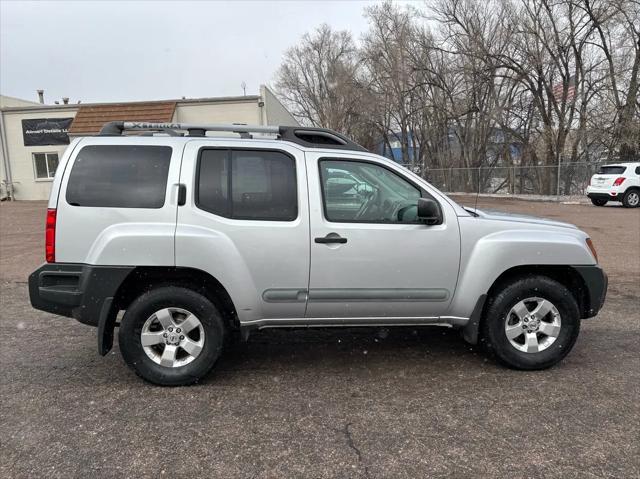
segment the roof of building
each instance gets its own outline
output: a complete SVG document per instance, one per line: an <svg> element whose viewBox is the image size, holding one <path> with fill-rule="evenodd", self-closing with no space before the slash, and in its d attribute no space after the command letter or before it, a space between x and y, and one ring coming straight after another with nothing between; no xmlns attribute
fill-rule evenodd
<svg viewBox="0 0 640 479"><path fill-rule="evenodd" d="M39 103L19 98L6 95L0 95L0 108L16 107L35 106L41 105Z"/></svg>
<svg viewBox="0 0 640 479"><path fill-rule="evenodd" d="M33 103L22 106L3 106L2 111L27 111L50 110L75 110L82 106L122 105L136 104L142 102L109 102L83 103L56 104L47 104ZM243 96L209 97L199 98L189 98L158 100L146 101L141 103L154 104L172 102L179 104L190 104L236 102L255 102L262 98L258 95L245 95Z"/></svg>
<svg viewBox="0 0 640 479"><path fill-rule="evenodd" d="M79 105L77 113L69 129L69 135L76 135L95 134L99 132L105 123L112 121L118 121L127 120L141 122L171 122L176 108L176 101L167 101L165 102L149 102L119 103L96 105Z"/></svg>

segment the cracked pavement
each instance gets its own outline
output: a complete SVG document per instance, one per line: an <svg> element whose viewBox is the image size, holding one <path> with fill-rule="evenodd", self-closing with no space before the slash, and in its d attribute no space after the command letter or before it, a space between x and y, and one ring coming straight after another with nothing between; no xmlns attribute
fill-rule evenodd
<svg viewBox="0 0 640 479"><path fill-rule="evenodd" d="M449 330L436 328L399 328L381 332L374 329L267 331L253 334L248 343L235 345L226 351L213 373L199 385L185 388L162 388L143 383L124 365L117 346L104 358L97 356L96 329L30 308L26 283L27 276L43 259L44 202L0 204L0 257L1 279L0 358L2 369L0 392L0 477L166 477L175 476L280 478L285 477L393 478L438 477L639 477L640 393L640 210L481 198L479 206L537 215L573 222L591 234L611 283L606 307L595 320L583 321L581 334L572 353L558 366L542 372L519 372L503 368Z"/></svg>

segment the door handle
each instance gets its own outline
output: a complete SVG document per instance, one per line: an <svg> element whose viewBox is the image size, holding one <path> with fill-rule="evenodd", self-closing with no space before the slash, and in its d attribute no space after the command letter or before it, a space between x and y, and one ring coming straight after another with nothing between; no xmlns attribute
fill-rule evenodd
<svg viewBox="0 0 640 479"><path fill-rule="evenodd" d="M314 239L315 243L322 244L343 244L347 243L347 238L341 237L335 233L331 233L324 237L318 237Z"/></svg>
<svg viewBox="0 0 640 479"><path fill-rule="evenodd" d="M184 206L186 203L186 185L184 184L178 184L178 206Z"/></svg>

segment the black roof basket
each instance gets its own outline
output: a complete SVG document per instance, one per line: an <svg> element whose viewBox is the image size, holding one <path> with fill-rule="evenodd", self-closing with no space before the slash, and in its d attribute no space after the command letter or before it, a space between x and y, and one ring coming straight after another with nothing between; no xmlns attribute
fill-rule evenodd
<svg viewBox="0 0 640 479"><path fill-rule="evenodd" d="M138 131L166 133L171 136L182 136L183 132L187 132L188 136L199 137L205 136L207 131L221 131L239 134L243 138L251 138L251 133L274 134L280 139L311 148L322 148L367 151L365 148L346 137L330 129L293 126L259 126L235 124L222 125L208 124L162 123L115 121L104 124L98 136L120 136L125 132Z"/></svg>

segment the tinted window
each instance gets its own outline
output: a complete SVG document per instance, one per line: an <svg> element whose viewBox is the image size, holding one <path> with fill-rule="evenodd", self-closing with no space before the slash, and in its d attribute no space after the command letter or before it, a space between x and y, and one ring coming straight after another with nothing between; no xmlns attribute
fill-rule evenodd
<svg viewBox="0 0 640 479"><path fill-rule="evenodd" d="M200 155L197 195L197 205L203 209L220 216L238 219L271 220L289 221L297 218L297 201L295 163L293 159L281 152L244 150L216 150L204 149Z"/></svg>
<svg viewBox="0 0 640 479"><path fill-rule="evenodd" d="M229 152L226 150L202 150L199 166L198 195L197 201L199 206L211 212L220 216L229 217L231 212L231 205L229 201L228 192L229 181L228 168L229 164L228 160Z"/></svg>
<svg viewBox="0 0 640 479"><path fill-rule="evenodd" d="M638 166L637 168L636 166L635 173L638 175L640 175L640 166Z"/></svg>
<svg viewBox="0 0 640 479"><path fill-rule="evenodd" d="M603 166L599 168L598 174L612 175L617 174L621 174L625 172L626 167L622 166Z"/></svg>
<svg viewBox="0 0 640 479"><path fill-rule="evenodd" d="M76 206L136 208L161 208L164 204L172 148L164 146L101 145L83 147L78 154L69 177L66 195L66 199L69 204Z"/></svg>
<svg viewBox="0 0 640 479"><path fill-rule="evenodd" d="M402 223L417 223L417 202L421 195L421 191L413 185L388 169L371 163L352 161L322 160L320 164L320 173L322 185L325 216L327 220L339 222Z"/></svg>

